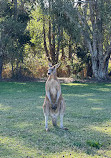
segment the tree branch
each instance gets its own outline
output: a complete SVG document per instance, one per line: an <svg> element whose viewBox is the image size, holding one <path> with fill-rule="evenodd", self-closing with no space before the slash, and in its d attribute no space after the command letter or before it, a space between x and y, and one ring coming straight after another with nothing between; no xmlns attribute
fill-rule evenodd
<svg viewBox="0 0 111 158"><path fill-rule="evenodd" d="M105 60L110 57L111 53L111 41L109 45L107 48L104 58Z"/></svg>
<svg viewBox="0 0 111 158"><path fill-rule="evenodd" d="M44 47L46 54L47 57L49 62L51 62L51 60L49 56L49 53L47 47L46 40L45 27L45 19L43 14L43 31L44 43Z"/></svg>

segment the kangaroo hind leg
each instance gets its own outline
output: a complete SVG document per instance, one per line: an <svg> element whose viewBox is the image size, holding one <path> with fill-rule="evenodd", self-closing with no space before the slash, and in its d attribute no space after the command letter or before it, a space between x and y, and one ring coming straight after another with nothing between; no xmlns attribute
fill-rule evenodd
<svg viewBox="0 0 111 158"><path fill-rule="evenodd" d="M47 132L48 130L48 122L49 110L49 104L45 98L43 106L43 110L45 118L45 128Z"/></svg>
<svg viewBox="0 0 111 158"><path fill-rule="evenodd" d="M65 104L63 98L60 103L60 128L64 128L63 124L63 120L65 109Z"/></svg>
<svg viewBox="0 0 111 158"><path fill-rule="evenodd" d="M45 115L45 128L47 132L48 130L48 115Z"/></svg>

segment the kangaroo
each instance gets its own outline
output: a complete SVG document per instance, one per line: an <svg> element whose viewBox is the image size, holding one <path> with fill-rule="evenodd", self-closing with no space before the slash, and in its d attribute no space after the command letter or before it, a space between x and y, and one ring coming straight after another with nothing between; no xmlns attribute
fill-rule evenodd
<svg viewBox="0 0 111 158"><path fill-rule="evenodd" d="M45 118L45 128L47 132L48 130L48 117L51 116L52 118L52 122L53 126L56 126L57 124L57 117L60 116L60 128L63 128L63 118L65 110L65 103L61 93L61 88L59 80L57 79L57 75L56 70L60 65L61 64L57 64L53 66L51 65L49 65L48 74L48 78L45 85L46 94L43 105L43 110Z"/></svg>

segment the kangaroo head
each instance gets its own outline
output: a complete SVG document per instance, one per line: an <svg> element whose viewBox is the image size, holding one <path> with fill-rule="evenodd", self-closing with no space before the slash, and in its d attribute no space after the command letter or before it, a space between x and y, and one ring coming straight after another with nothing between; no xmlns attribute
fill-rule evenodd
<svg viewBox="0 0 111 158"><path fill-rule="evenodd" d="M47 72L48 76L49 76L53 74L56 74L56 69L61 65L59 63L53 66L51 65L53 64L49 64L48 73Z"/></svg>

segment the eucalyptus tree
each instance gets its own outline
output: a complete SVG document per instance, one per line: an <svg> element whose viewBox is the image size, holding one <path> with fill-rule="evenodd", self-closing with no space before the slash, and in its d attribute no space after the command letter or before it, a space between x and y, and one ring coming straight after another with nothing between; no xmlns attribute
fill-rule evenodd
<svg viewBox="0 0 111 158"><path fill-rule="evenodd" d="M44 49L46 53L46 55L49 61L51 61L53 64L58 62L58 59L62 59L65 62L68 69L70 75L73 71L74 67L74 60L75 52L77 52L77 45L76 48L72 48L75 47L73 46L79 43L80 46L80 40L81 36L80 33L80 29L78 26L78 18L76 10L74 9L72 1L55 0L49 0L45 1L43 0L39 0L39 3L42 11L43 17L43 35ZM65 48L67 48L67 51L65 51ZM67 34L67 37L64 36ZM74 19L71 18L74 17ZM58 57L61 56L61 58ZM79 5L80 7L80 2ZM81 64L82 65L83 61ZM47 37L48 35L48 39Z"/></svg>
<svg viewBox="0 0 111 158"><path fill-rule="evenodd" d="M64 47L66 46L66 42L64 36L64 29L62 25L61 24L61 17L58 16L58 10L56 10L60 8L58 6L58 2L59 4L60 7L62 4L61 2L60 4L58 0L57 1L51 0L43 1L45 0L39 0L38 2L42 11L42 15L43 15L42 19L43 25L43 39L44 49L46 53L46 55L49 61L52 62L53 65L57 63L59 59L60 53L61 52L63 58L64 54Z"/></svg>
<svg viewBox="0 0 111 158"><path fill-rule="evenodd" d="M90 0L88 1L89 2L85 1L86 3L80 10L80 12L78 8L78 15L80 22L81 31L84 37L87 46L90 51L92 59L92 67L94 76L99 80L103 79L107 79L108 71L108 65L111 52L111 6L111 1L107 0Z"/></svg>
<svg viewBox="0 0 111 158"><path fill-rule="evenodd" d="M111 1L107 0L86 0L82 1L78 0L78 1L71 0L69 1L65 0L64 3L64 8L62 11L62 15L66 17L70 22L71 23L77 24L77 28L79 29L83 39L84 39L85 45L89 50L91 55L92 66L93 74L94 77L99 80L103 80L107 79L108 75L108 65L111 52ZM75 12L75 16L74 14Z"/></svg>

